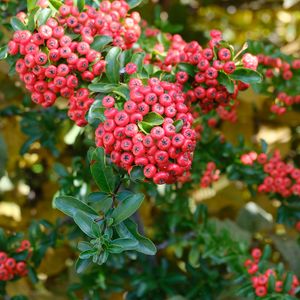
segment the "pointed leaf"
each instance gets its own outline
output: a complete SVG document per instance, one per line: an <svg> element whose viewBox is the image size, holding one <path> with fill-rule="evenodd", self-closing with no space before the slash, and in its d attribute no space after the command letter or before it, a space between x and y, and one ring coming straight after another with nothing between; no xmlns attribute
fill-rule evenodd
<svg viewBox="0 0 300 300"><path fill-rule="evenodd" d="M40 26L45 24L52 14L52 10L49 8L45 8L41 10L40 10L37 16L37 25Z"/></svg>
<svg viewBox="0 0 300 300"><path fill-rule="evenodd" d="M121 49L118 47L114 47L110 49L110 50L107 54L105 59L106 61L106 76L110 82L114 83L118 83L120 79L120 64L119 57L121 53Z"/></svg>
<svg viewBox="0 0 300 300"><path fill-rule="evenodd" d="M260 83L262 80L262 75L258 72L254 70L245 68L237 68L229 77L235 80L239 80L245 83L250 83L248 84L256 83Z"/></svg>
<svg viewBox="0 0 300 300"><path fill-rule="evenodd" d="M90 91L95 92L106 94L111 92L119 86L117 84L105 83L93 83L88 86L88 87Z"/></svg>
<svg viewBox="0 0 300 300"><path fill-rule="evenodd" d="M98 35L100 36L96 36L92 44L91 43L91 48L95 50L100 52L105 46L109 44L113 41L112 37L105 35Z"/></svg>
<svg viewBox="0 0 300 300"><path fill-rule="evenodd" d="M8 46L6 45L0 48L0 61L6 59L8 54Z"/></svg>
<svg viewBox="0 0 300 300"><path fill-rule="evenodd" d="M140 3L144 0L128 0L127 2L130 8L131 9L139 5L140 5Z"/></svg>
<svg viewBox="0 0 300 300"><path fill-rule="evenodd" d="M228 75L221 71L219 71L218 76L218 78L217 78L220 84L222 84L227 89L228 93L233 93L234 91L234 83L230 77Z"/></svg>
<svg viewBox="0 0 300 300"><path fill-rule="evenodd" d="M73 197L69 196L59 196L54 199L53 203L54 207L60 210L67 215L73 218L78 210L84 212L93 218L97 218L99 217L96 211L81 201Z"/></svg>
<svg viewBox="0 0 300 300"><path fill-rule="evenodd" d="M77 211L73 217L75 222L83 232L87 235L92 238L97 238L92 229L93 219L92 217L91 217L87 214L81 211Z"/></svg>
<svg viewBox="0 0 300 300"><path fill-rule="evenodd" d="M78 273L82 273L90 266L92 262L91 259L82 259L78 258L75 265L76 271Z"/></svg>
<svg viewBox="0 0 300 300"><path fill-rule="evenodd" d="M26 25L25 27L24 23L21 22L19 18L15 17L12 17L10 22L14 30L15 31L22 30L26 30Z"/></svg>

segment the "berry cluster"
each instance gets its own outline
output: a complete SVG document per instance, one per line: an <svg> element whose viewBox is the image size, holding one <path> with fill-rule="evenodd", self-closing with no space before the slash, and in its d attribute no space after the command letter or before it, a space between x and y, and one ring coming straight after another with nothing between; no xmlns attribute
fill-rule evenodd
<svg viewBox="0 0 300 300"><path fill-rule="evenodd" d="M31 93L32 101L46 107L53 105L59 96L69 99L69 117L80 126L86 125L85 115L93 101L87 89L83 88L84 82L90 82L96 77L101 75L105 70L106 63L100 52L92 49L92 44L98 36L112 36L113 44L125 49L130 48L137 40L140 34L140 28L138 24L140 20L139 14L135 12L128 16L129 5L124 1L116 1L112 2L106 1L101 2L99 11L87 5L83 12L79 12L77 7L73 5L72 1L66 1L66 4L61 6L55 17L50 18L33 33L26 30L16 31L8 46L8 53L13 56L18 55L22 56L16 61L16 70L26 87Z"/></svg>
<svg viewBox="0 0 300 300"><path fill-rule="evenodd" d="M255 291L256 297L263 297L267 296L269 290L269 280L270 276L274 276L275 280L276 280L274 293L283 293L283 286L286 274L280 276L276 270L270 268L263 272L260 270L259 263L261 259L262 253L260 249L254 248L251 254L253 259L247 259L244 264L248 272L251 276L252 285ZM291 287L287 294L295 295L296 289L299 285L298 279L294 274Z"/></svg>
<svg viewBox="0 0 300 300"><path fill-rule="evenodd" d="M300 69L300 59L295 59L291 62L288 62L283 59L279 57L274 57L270 55L258 54L257 57L259 62L259 66L260 70L265 76L269 85L273 87L275 90L276 99L275 100L271 107L271 111L276 114L281 115L287 111L287 107L300 103L300 95L289 95L288 92L284 92L284 89L289 90L293 90L291 82L292 81L297 84L297 75ZM279 80L282 83L278 84Z"/></svg>
<svg viewBox="0 0 300 300"><path fill-rule="evenodd" d="M22 277L26 276L28 272L27 268L27 264L26 261L18 261L15 259L11 257L10 258L7 252L1 251L0 254L0 282L3 281L8 281L13 279L17 277ZM27 240L23 240L19 248L14 251L17 253L30 250L31 245L29 241Z"/></svg>
<svg viewBox="0 0 300 300"><path fill-rule="evenodd" d="M258 155L258 163L262 164L264 172L268 175L265 178L263 183L258 186L258 191L266 193L274 193L278 194L283 197L288 197L294 195L300 195L300 169L296 168L291 164L283 162L281 159L280 153L279 151L275 151L273 156L269 159L263 154Z"/></svg>
<svg viewBox="0 0 300 300"><path fill-rule="evenodd" d="M114 97L110 96L105 96L102 101L102 105L106 108L104 114L106 118L105 122L100 124L96 131L96 144L100 147L104 147L106 153L110 155L112 162L122 167L130 172L131 168L135 165L142 166L145 177L153 180L156 184L173 183L182 179L187 174L191 167L192 161L192 157L196 142L195 139L196 135L195 131L191 128L193 118L185 102L185 95L180 88L175 84L163 81L153 77L148 80L148 85L143 85L141 80L134 78L130 79L129 85L130 95L130 99L123 104L123 109L119 110L116 107L116 102ZM151 116L155 119L151 121Z"/></svg>
<svg viewBox="0 0 300 300"><path fill-rule="evenodd" d="M236 69L237 64L246 68L256 70L258 63L257 58L249 53L244 54L240 62L234 61L232 50L223 45L222 40L222 33L217 30L212 30L210 34L211 38L207 48L202 48L196 40L189 43L185 42L181 36L177 34L173 36L169 35L166 36L169 40L170 45L166 52L165 58L162 54L165 50L163 44L157 43L154 47L155 52L159 53L154 61L153 55L146 56L145 63L153 63L164 71L171 72L173 67L176 69L176 82L183 85L189 84L189 90L187 93L187 99L192 103L199 104L201 108L202 113L207 113L216 108L220 118L234 122L236 119L236 114L235 110L237 103L236 98L239 90L243 90L248 89L249 85L239 81L232 81L233 89L230 93L222 82L220 84L220 73L224 73L228 75L232 74ZM191 79L186 71L180 70L180 63L184 63L194 67L195 74ZM147 29L144 34L147 36L157 36L160 31Z"/></svg>
<svg viewBox="0 0 300 300"><path fill-rule="evenodd" d="M206 169L200 181L200 186L203 188L209 187L211 184L219 179L220 171L221 170L216 169L216 164L213 162L209 162L206 167Z"/></svg>

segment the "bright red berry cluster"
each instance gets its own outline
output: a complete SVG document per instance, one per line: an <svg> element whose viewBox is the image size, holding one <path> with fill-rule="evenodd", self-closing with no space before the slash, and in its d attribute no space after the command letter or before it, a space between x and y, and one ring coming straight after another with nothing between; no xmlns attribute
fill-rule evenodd
<svg viewBox="0 0 300 300"><path fill-rule="evenodd" d="M18 261L15 259L11 257L9 257L9 254L1 250L0 255L0 282L3 281L7 281L15 279L17 277L22 277L26 276L28 272L27 265L26 261ZM19 248L15 250L16 253L24 251L29 251L31 246L29 241L27 240L23 240Z"/></svg>
<svg viewBox="0 0 300 300"><path fill-rule="evenodd" d="M278 80L286 82L286 89L287 90L291 89L290 81L294 79L297 75L296 74L300 69L300 59L295 59L291 62L286 61L279 57L273 57L268 55L260 54L257 55L261 71L263 72L266 78L268 84L274 87L275 91L276 98L274 102L271 107L271 111L276 114L281 115L287 111L287 107L300 103L300 95L290 95L283 90L285 87L280 85L278 89Z"/></svg>
<svg viewBox="0 0 300 300"><path fill-rule="evenodd" d="M256 297L263 297L267 296L269 289L269 279L271 275L275 277L275 288L274 292L279 293L283 293L283 286L286 274L283 274L281 277L275 270L270 268L263 272L259 269L259 263L261 259L262 253L260 249L254 248L251 254L253 259L247 259L244 264L248 272L251 276L252 285L255 291ZM299 286L299 281L298 279L294 274L291 289L287 292L291 295L295 295L296 288Z"/></svg>
<svg viewBox="0 0 300 300"><path fill-rule="evenodd" d="M181 177L186 176L191 167L193 153L196 143L195 139L196 135L191 126L193 122L193 118L185 102L185 95L177 85L154 78L150 78L147 85L143 85L141 80L134 78L129 81L130 99L123 104L123 109L117 110L115 100L112 96L105 96L102 101L102 105L106 108L104 114L106 118L105 122L99 125L96 131L96 144L100 147L104 147L105 151L111 156L111 161L129 171L135 165L142 166L145 177L153 180L156 184L171 183L179 181ZM149 119L152 114L160 122L154 121L154 123Z"/></svg>
<svg viewBox="0 0 300 300"><path fill-rule="evenodd" d="M288 197L292 195L300 196L300 169L296 168L291 164L283 162L279 151L275 151L272 157L269 159L266 158L265 154L258 155L258 162L263 165L263 170L267 175L265 178L263 183L258 186L258 191L266 193L275 193L280 195L283 197Z"/></svg>
<svg viewBox="0 0 300 300"><path fill-rule="evenodd" d="M231 49L222 43L222 33L217 30L212 30L210 34L211 38L207 48L202 48L197 41L193 41L188 43L179 35L167 35L170 45L168 49L164 49L164 45L157 43L153 49L160 53L166 50L166 55L163 59L161 55L157 56L157 59L153 61L153 55L146 56L145 63L153 63L164 71L170 72L172 68L177 66L182 63L194 66L195 75L191 78L187 72L179 69L176 73L176 82L185 85L187 82L190 86L187 96L188 101L200 105L202 113L207 113L213 109L220 108L216 110L221 119L229 120L234 122L236 119L235 109L237 104L236 98L239 90L246 90L250 85L239 81L233 81L233 88L231 92L228 91L224 84L220 79L220 72L230 75L235 71L238 63L234 58ZM256 70L258 62L256 57L246 52L239 63L243 67ZM146 36L157 36L160 31L147 29Z"/></svg>
<svg viewBox="0 0 300 300"><path fill-rule="evenodd" d="M209 187L213 182L218 181L220 173L220 169L219 171L216 167L216 164L213 162L209 162L206 167L206 169L200 181L200 186L203 188Z"/></svg>
<svg viewBox="0 0 300 300"><path fill-rule="evenodd" d="M98 36L112 36L113 44L125 49L130 48L137 40L140 34L140 17L138 13L134 12L128 15L129 6L124 0L111 2L105 1L101 2L99 10L86 5L84 12L79 12L77 7L73 5L73 1L66 1L66 4L61 6L55 17L50 18L33 33L26 30L15 32L13 38L8 45L8 54L21 56L16 63L16 70L30 92L32 101L46 107L53 105L59 96L69 99L69 117L80 126L86 125L85 115L93 101L87 89L83 88L84 82L90 82L105 71L105 63L100 52L92 49L92 44Z"/></svg>

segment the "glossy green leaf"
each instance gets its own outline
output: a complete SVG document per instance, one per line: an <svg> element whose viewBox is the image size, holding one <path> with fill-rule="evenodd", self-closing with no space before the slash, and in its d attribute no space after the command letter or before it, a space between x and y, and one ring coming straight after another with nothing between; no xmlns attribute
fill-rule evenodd
<svg viewBox="0 0 300 300"><path fill-rule="evenodd" d="M82 259L88 259L90 258L96 254L97 254L97 251L99 251L95 248L87 250L86 250L80 253L79 258Z"/></svg>
<svg viewBox="0 0 300 300"><path fill-rule="evenodd" d="M135 7L136 7L141 4L143 0L128 0L127 2L130 8L131 9Z"/></svg>
<svg viewBox="0 0 300 300"><path fill-rule="evenodd" d="M122 223L121 223L116 226L115 227L120 237L127 238L134 238L138 241L138 245L136 246L134 250L141 253L148 255L155 255L157 250L155 246L152 242L152 241L143 236L139 234L137 228L137 224L133 221L131 219L127 219L127 220Z"/></svg>
<svg viewBox="0 0 300 300"><path fill-rule="evenodd" d="M115 90L114 88L113 92L114 93L120 96L126 100L129 100L129 89L127 85L122 85L118 86Z"/></svg>
<svg viewBox="0 0 300 300"><path fill-rule="evenodd" d="M234 91L234 83L232 79L225 73L221 71L219 71L218 76L218 80L221 85L225 86L226 90L227 88L228 93L233 93Z"/></svg>
<svg viewBox="0 0 300 300"><path fill-rule="evenodd" d="M131 61L132 63L136 64L137 68L137 72L140 73L142 71L144 63L145 53L143 52L140 52L133 54Z"/></svg>
<svg viewBox="0 0 300 300"><path fill-rule="evenodd" d="M149 112L148 114L143 117L143 122L147 123L151 126L155 126L162 125L164 121L164 118L162 116L155 112Z"/></svg>
<svg viewBox="0 0 300 300"><path fill-rule="evenodd" d="M31 11L28 19L28 23L27 26L29 31L33 32L35 30L36 24L35 25L36 16L38 12L40 9L41 8L37 7L35 8Z"/></svg>
<svg viewBox="0 0 300 300"><path fill-rule="evenodd" d="M130 174L130 179L134 182L144 181L145 177L143 172L143 168L139 166L135 166L131 169Z"/></svg>
<svg viewBox="0 0 300 300"><path fill-rule="evenodd" d="M141 121L139 123L138 121L138 126L141 131L146 134L149 134L152 128L152 126L148 123Z"/></svg>
<svg viewBox="0 0 300 300"><path fill-rule="evenodd" d="M194 268L195 268L199 267L200 251L198 248L199 247L194 246L194 248L193 246L189 252L188 259L190 265Z"/></svg>
<svg viewBox="0 0 300 300"><path fill-rule="evenodd" d="M289 291L290 291L292 285L293 279L293 273L291 272L287 272L284 282L283 287L283 291L287 293Z"/></svg>
<svg viewBox="0 0 300 300"><path fill-rule="evenodd" d="M119 238L112 241L111 242L109 246L109 251L113 253L120 253L124 251L133 250L134 250L137 245L138 245L138 241L136 239L126 238Z"/></svg>
<svg viewBox="0 0 300 300"><path fill-rule="evenodd" d="M8 46L6 45L0 48L0 61L6 59L8 54Z"/></svg>
<svg viewBox="0 0 300 300"><path fill-rule="evenodd" d="M248 84L256 83L260 83L262 80L262 75L258 72L254 70L246 68L237 68L233 73L229 75L230 78L235 80L239 80L245 83L250 83Z"/></svg>
<svg viewBox="0 0 300 300"><path fill-rule="evenodd" d="M54 8L57 10L63 5L63 2L58 0L49 0L50 3L53 7Z"/></svg>
<svg viewBox="0 0 300 300"><path fill-rule="evenodd" d="M125 199L123 199L113 211L111 216L114 220L114 225L118 224L128 218L137 211L143 201L144 197L144 195L139 193L135 194L131 193L132 194L127 195Z"/></svg>
<svg viewBox="0 0 300 300"><path fill-rule="evenodd" d="M92 83L91 85L90 83L88 87L90 91L95 92L106 94L111 92L119 86L120 85L115 84L105 83Z"/></svg>
<svg viewBox="0 0 300 300"><path fill-rule="evenodd" d="M87 200L97 211L100 211L105 214L105 213L111 208L113 201L112 197L108 194L104 192L95 192L88 195Z"/></svg>
<svg viewBox="0 0 300 300"><path fill-rule="evenodd" d="M79 11L82 12L84 10L85 4L85 0L77 0L77 6Z"/></svg>
<svg viewBox="0 0 300 300"><path fill-rule="evenodd" d="M37 17L37 25L39 26L44 25L51 16L52 14L52 10L49 8L45 8L43 9L42 9L38 12Z"/></svg>
<svg viewBox="0 0 300 300"><path fill-rule="evenodd" d="M89 110L87 116L87 120L89 124L95 127L97 127L98 126L100 122L104 122L106 119L104 115L104 110L106 109L102 106L102 102L101 100L98 100L94 101Z"/></svg>
<svg viewBox="0 0 300 300"><path fill-rule="evenodd" d="M92 238L96 238L96 237L92 229L93 219L91 216L79 210L79 211L76 212L73 218L75 222L83 232L87 235Z"/></svg>
<svg viewBox="0 0 300 300"><path fill-rule="evenodd" d="M77 247L81 252L89 250L93 249L92 248L91 244L87 242L83 241L82 241L78 243L78 247Z"/></svg>
<svg viewBox="0 0 300 300"><path fill-rule="evenodd" d="M78 273L82 273L90 266L92 262L91 259L82 259L78 258L75 265L76 271Z"/></svg>
<svg viewBox="0 0 300 300"><path fill-rule="evenodd" d="M15 17L12 17L10 22L14 30L15 31L22 30L26 30L26 28L25 24L21 22L19 18Z"/></svg>
<svg viewBox="0 0 300 300"><path fill-rule="evenodd" d="M112 37L104 35L98 35L100 36L96 36L92 44L91 43L91 48L95 50L101 52L99 51L104 50L102 49L113 41Z"/></svg>
<svg viewBox="0 0 300 300"><path fill-rule="evenodd" d="M67 215L73 218L78 210L84 212L93 218L98 218L98 215L96 211L81 201L73 197L69 196L59 196L54 199L53 203L54 207L60 210Z"/></svg>
<svg viewBox="0 0 300 300"><path fill-rule="evenodd" d="M191 76L194 76L195 74L195 67L193 65L186 63L179 63L178 65L178 69L181 71L183 71L187 73Z"/></svg>
<svg viewBox="0 0 300 300"><path fill-rule="evenodd" d="M182 129L184 123L183 122L180 118L179 120L176 120L173 124L175 127L177 133L181 131L180 130Z"/></svg>
<svg viewBox="0 0 300 300"><path fill-rule="evenodd" d="M108 80L112 83L118 83L120 79L120 64L119 57L121 53L121 49L118 47L114 47L110 49L110 50L107 54L105 59L106 61L106 76Z"/></svg>
<svg viewBox="0 0 300 300"><path fill-rule="evenodd" d="M97 148L94 152L92 158L91 167L90 165L92 175L98 186L103 192L111 193L114 191L116 180L116 175L115 175L111 166L107 165L106 160L106 156L103 148Z"/></svg>

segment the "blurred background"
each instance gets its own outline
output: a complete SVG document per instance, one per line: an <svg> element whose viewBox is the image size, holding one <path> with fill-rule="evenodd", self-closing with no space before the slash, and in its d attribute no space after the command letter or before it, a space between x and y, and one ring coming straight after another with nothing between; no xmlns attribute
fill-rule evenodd
<svg viewBox="0 0 300 300"><path fill-rule="evenodd" d="M9 70L6 62L0 62L0 177L0 226L13 231L18 230L26 231L32 219L45 219L55 223L60 213L56 210L51 209L52 198L62 183L59 180L59 163L70 167L70 175L65 180L70 180L70 186L80 187L82 183L73 177L84 178L84 171L80 166L80 154L84 157L88 145L87 136L82 134L82 130L75 127L66 119L65 112L52 107L47 113L39 109L29 112L31 106L29 96L24 94L21 84L16 77L9 77ZM147 1L138 9L146 20L166 32L179 33L188 41L194 39L204 44L211 29L222 29L225 40L240 48L248 39L269 41L276 45L285 53L300 57L300 0L275 1L271 0L244 1L184 0L178 1L170 0L160 1ZM255 232L255 238L259 240L265 239L265 233L271 234L277 250L275 255L284 257L292 270L300 275L299 247L294 240L295 233L279 225L273 226L274 215L278 204L261 195L253 198L242 184L229 182L226 178L222 178L212 189L198 190L193 191L193 201L198 202L202 201L208 205L210 215L214 216L225 222L237 231L246 229ZM256 94L250 90L240 94L240 106L238 110L239 117L237 123L233 124L226 122L222 124L220 129L229 141L236 143L238 134L243 134L249 146L254 140L262 138L270 145L270 149L279 148L284 156L292 156L299 163L300 123L300 112L290 111L283 116L269 117L270 99ZM66 286L75 280L70 259L74 254L71 248L63 244L49 250L38 272L41 281L36 290L32 290L31 284L25 279L9 285L9 290L27 294L30 299L66 299ZM0 0L0 44L4 44L9 36L7 28L7 17L25 9L25 0ZM151 216L153 210L146 201L140 212L147 230L151 234ZM244 206L249 202L253 204L252 208L257 218L248 222ZM42 118L44 128L38 128ZM119 299L116 293L111 299Z"/></svg>

